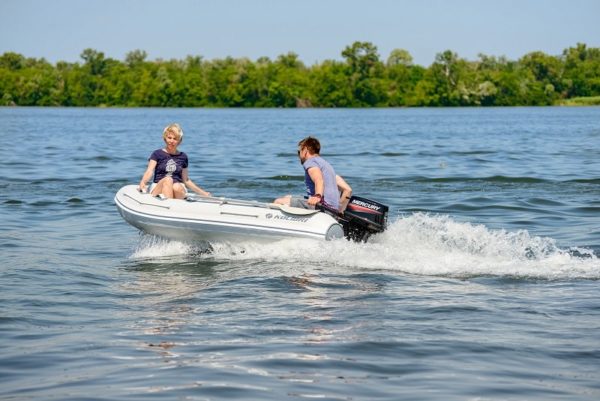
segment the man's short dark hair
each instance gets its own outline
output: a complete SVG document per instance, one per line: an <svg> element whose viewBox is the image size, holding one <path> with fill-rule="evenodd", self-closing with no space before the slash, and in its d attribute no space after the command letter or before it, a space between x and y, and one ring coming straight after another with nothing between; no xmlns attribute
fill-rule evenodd
<svg viewBox="0 0 600 401"><path fill-rule="evenodd" d="M301 148L305 148L312 154L319 154L321 146L319 140L314 137L310 136L301 140L297 145Z"/></svg>

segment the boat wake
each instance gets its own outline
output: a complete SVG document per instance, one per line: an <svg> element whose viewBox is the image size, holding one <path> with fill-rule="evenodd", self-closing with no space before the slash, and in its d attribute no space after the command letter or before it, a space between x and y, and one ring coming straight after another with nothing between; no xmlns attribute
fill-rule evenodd
<svg viewBox="0 0 600 401"><path fill-rule="evenodd" d="M143 238L132 258L160 258L171 255L192 255L217 261L254 260L289 265L316 265L327 271L327 266L375 270L395 271L408 274L464 278L482 276L503 276L508 277L555 280L572 279L600 279L600 259L591 249L581 248L560 249L552 238L533 236L526 230L511 232L503 230L493 230L481 225L455 221L451 217L416 213L398 219L390 224L385 233L371 237L368 243L355 243L344 240L337 240L328 242L299 239L285 240L266 244L252 243L213 243L209 253L206 248L174 241L161 240L155 237Z"/></svg>

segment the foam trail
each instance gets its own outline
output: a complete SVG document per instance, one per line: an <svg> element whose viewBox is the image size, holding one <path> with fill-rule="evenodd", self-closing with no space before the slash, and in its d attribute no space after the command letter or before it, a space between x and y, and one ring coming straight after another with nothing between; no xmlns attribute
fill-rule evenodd
<svg viewBox="0 0 600 401"><path fill-rule="evenodd" d="M589 249L576 249L578 257L568 250L558 248L553 239L529 235L527 231L508 232L504 230L491 230L482 225L458 222L447 216L434 216L418 213L397 220L391 224L386 232L373 238L367 243L354 243L343 240L322 243L308 240L288 240L267 244L229 244L213 245L214 251L211 257L229 259L258 259L274 262L298 264L312 263L370 269L394 270L411 274L459 277L486 276L502 276L553 279L567 279L578 278L595 279L600 278L600 259Z"/></svg>
<svg viewBox="0 0 600 401"><path fill-rule="evenodd" d="M331 266L394 271L410 274L453 277L500 276L542 279L600 279L600 260L592 250L580 248L569 250L560 249L553 239L531 235L525 230L510 232L503 230L492 230L482 225L458 222L447 216L434 216L420 213L416 213L394 221L383 234L374 237L367 243L355 243L344 240L325 242L309 240L291 239L264 244L251 242L243 243L212 243L212 252L206 253L191 245L179 242L162 240L155 237L143 238L132 258L160 258L171 255L196 254L203 258L232 261L257 260L289 267L309 264L322 266L325 270Z"/></svg>

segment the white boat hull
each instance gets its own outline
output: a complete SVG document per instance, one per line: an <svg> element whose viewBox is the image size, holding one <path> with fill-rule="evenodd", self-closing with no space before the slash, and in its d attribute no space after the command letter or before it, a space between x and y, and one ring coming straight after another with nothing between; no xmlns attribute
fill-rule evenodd
<svg viewBox="0 0 600 401"><path fill-rule="evenodd" d="M135 185L127 185L120 189L114 198L118 211L128 223L146 233L177 240L189 242L201 241L205 242L270 241L288 238L309 238L321 240L327 240L344 237L342 226L331 216L318 211L301 209L261 202L209 197L196 197L191 200L161 199L146 193L140 193Z"/></svg>

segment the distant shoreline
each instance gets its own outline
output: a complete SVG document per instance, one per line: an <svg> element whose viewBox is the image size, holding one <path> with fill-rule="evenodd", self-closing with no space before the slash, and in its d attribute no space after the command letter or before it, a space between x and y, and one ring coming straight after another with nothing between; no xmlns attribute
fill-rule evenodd
<svg viewBox="0 0 600 401"><path fill-rule="evenodd" d="M141 50L129 52L124 61L106 58L104 53L86 48L81 55L83 63L58 62L52 65L43 59L28 58L20 54L9 52L0 55L0 106L124 107L298 108L479 107L600 105L600 48L590 48L581 43L564 50L561 56L553 56L537 51L529 53L516 61L494 56L480 55L477 61L469 61L448 50L438 54L433 64L428 67L413 64L411 53L402 49L394 49L386 60L381 59L376 46L369 42L355 42L340 52L346 61L329 60L310 66L305 66L293 52L281 55L274 60L264 57L253 61L246 58L232 58L205 60L199 55L182 59L146 61L147 53Z"/></svg>
<svg viewBox="0 0 600 401"><path fill-rule="evenodd" d="M0 105L0 108L55 108L74 109L78 108L87 109L141 109L145 108L152 109L205 109L209 110L224 109L230 110L241 109L248 110L252 109L259 110L277 109L286 110L350 110L355 109L359 110L396 109L482 109L505 108L527 108L550 107L560 108L565 107L596 107L600 106L600 97L592 97L586 98L581 98L569 99L549 105L517 105L495 106L383 106L341 107L271 107L267 106L263 107L249 106L245 107L225 106L129 106L110 105L82 106L46 105L42 106L36 105L31 106L27 105Z"/></svg>

